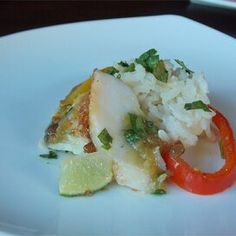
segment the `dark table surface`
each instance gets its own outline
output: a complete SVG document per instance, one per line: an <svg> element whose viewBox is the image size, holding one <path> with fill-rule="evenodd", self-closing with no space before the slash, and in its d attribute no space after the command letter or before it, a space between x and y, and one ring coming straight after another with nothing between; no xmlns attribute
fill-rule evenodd
<svg viewBox="0 0 236 236"><path fill-rule="evenodd" d="M51 25L89 20L137 16L157 15L166 14L175 14L184 16L192 19L219 30L236 38L236 10L233 10L200 5L192 3L189 1L171 1L164 0L160 1L35 1L10 1L0 2L0 36L34 28Z"/></svg>

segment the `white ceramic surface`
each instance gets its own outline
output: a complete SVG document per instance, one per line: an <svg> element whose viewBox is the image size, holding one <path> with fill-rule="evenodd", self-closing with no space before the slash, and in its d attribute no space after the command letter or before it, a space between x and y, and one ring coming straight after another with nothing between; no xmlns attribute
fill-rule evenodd
<svg viewBox="0 0 236 236"><path fill-rule="evenodd" d="M236 132L236 42L233 38L203 25L179 16L167 15L166 16L146 17L96 21L55 26L28 31L7 36L0 38L0 148L1 152L0 161L0 229L2 233L33 235L209 235L236 235L236 185L223 193L210 196L200 196L188 193L171 184L168 194L164 196L146 195L123 188L114 186L91 197L79 197L71 198L59 197L57 189L57 181L59 170L59 160L43 160L38 157L40 151L37 145L49 120L50 116L57 106L59 100L65 96L72 86L80 82L88 76L94 68L99 68L109 65L118 60L137 56L145 50L153 47L158 49L160 54L164 58L178 58L184 60L193 70L205 72L211 93L210 97L213 105L218 108L228 117Z"/></svg>
<svg viewBox="0 0 236 236"><path fill-rule="evenodd" d="M191 0L191 2L199 4L207 5L217 7L229 9L236 10L236 1L234 0Z"/></svg>

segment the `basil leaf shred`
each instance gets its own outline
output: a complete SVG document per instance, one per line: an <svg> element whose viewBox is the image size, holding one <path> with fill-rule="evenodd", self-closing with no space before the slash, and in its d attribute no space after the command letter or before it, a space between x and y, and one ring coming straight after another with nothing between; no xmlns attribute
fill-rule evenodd
<svg viewBox="0 0 236 236"><path fill-rule="evenodd" d="M125 61L121 61L117 64L123 67L128 67L130 65Z"/></svg>
<svg viewBox="0 0 236 236"><path fill-rule="evenodd" d="M128 64L126 61L121 61L117 64L119 65L123 67L124 67L124 72L131 72L135 71L135 63Z"/></svg>
<svg viewBox="0 0 236 236"><path fill-rule="evenodd" d="M176 59L175 60L177 64L179 64L182 68L184 70L189 74L190 74L190 75L194 73L194 72L187 67L183 61Z"/></svg>
<svg viewBox="0 0 236 236"><path fill-rule="evenodd" d="M162 189L158 189L152 194L161 195L162 195L166 194L166 190Z"/></svg>
<svg viewBox="0 0 236 236"><path fill-rule="evenodd" d="M135 64L133 63L129 64L131 65L127 65L129 66L125 68L124 71L125 72L134 72L135 70Z"/></svg>
<svg viewBox="0 0 236 236"><path fill-rule="evenodd" d="M159 61L159 55L158 55L156 50L155 49L151 49L143 53L140 57L135 59L135 61L137 64L141 64L147 71L152 73L154 69Z"/></svg>
<svg viewBox="0 0 236 236"><path fill-rule="evenodd" d="M200 100L196 101L195 101L191 103L186 103L184 106L185 109L188 110L201 109L207 112L211 112L211 111L207 105L203 102Z"/></svg>
<svg viewBox="0 0 236 236"><path fill-rule="evenodd" d="M40 154L39 156L43 158L53 159L57 159L57 153L53 151L49 151L49 153L47 154Z"/></svg>
<svg viewBox="0 0 236 236"><path fill-rule="evenodd" d="M153 122L147 120L143 117L132 113L128 113L129 117L131 128L124 131L124 136L126 141L131 145L132 145L138 141L143 140L145 140L148 136L150 134L158 135L158 127L153 124Z"/></svg>
<svg viewBox="0 0 236 236"><path fill-rule="evenodd" d="M156 50L154 49L150 49L144 53L138 58L134 59L137 64L141 64L146 70L148 72L152 73L155 77L158 80L162 82L167 83L168 77L168 72L165 67L164 61L159 59L159 55L158 55Z"/></svg>
<svg viewBox="0 0 236 236"><path fill-rule="evenodd" d="M119 73L119 69L118 71L115 67L111 67L107 69L106 72L106 73L114 76L116 73Z"/></svg>
<svg viewBox="0 0 236 236"><path fill-rule="evenodd" d="M102 144L102 148L103 148L107 150L109 150L111 147L112 141L113 139L108 132L106 128L104 128L100 133L98 136L99 139Z"/></svg>
<svg viewBox="0 0 236 236"><path fill-rule="evenodd" d="M162 60L160 60L156 67L154 69L153 73L156 78L161 81L165 83L167 83L168 77L168 72L165 67L164 61Z"/></svg>

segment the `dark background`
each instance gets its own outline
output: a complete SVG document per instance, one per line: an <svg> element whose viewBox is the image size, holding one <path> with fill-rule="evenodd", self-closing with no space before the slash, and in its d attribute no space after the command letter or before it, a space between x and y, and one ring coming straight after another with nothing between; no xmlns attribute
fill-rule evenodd
<svg viewBox="0 0 236 236"><path fill-rule="evenodd" d="M75 22L89 20L113 18L123 17L168 14L176 14L185 16L219 30L236 38L236 10L226 9L200 5L191 3L188 1L171 1L163 0L161 1L0 1L0 36L1 36L20 31L39 27L64 23Z"/></svg>

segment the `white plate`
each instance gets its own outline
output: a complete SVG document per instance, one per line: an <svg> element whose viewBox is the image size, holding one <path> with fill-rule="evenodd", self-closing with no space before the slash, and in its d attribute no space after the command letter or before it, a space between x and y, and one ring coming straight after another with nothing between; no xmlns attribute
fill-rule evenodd
<svg viewBox="0 0 236 236"><path fill-rule="evenodd" d="M191 2L199 4L207 5L217 7L223 8L232 9L236 10L236 1L234 0L191 0Z"/></svg>
<svg viewBox="0 0 236 236"><path fill-rule="evenodd" d="M38 140L40 139L52 113L57 106L60 99L64 97L71 87L86 78L94 68L104 67L118 60L137 56L142 52L150 48L157 48L162 58L178 58L184 60L193 70L204 71L210 88L212 104L217 107L228 117L236 132L236 78L236 44L235 39L203 25L179 16L166 15L166 16L147 17L107 20L61 25L19 33L0 38L0 148L1 152L0 165L0 228L2 233L6 232L14 234L41 235L195 235L235 235L236 231L236 186L220 194L212 196L200 196L188 193L174 186L170 187L169 194L163 196L145 195L120 187L112 187L91 197L66 198L58 196L57 183L59 168L59 160L46 161L39 158Z"/></svg>

